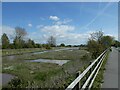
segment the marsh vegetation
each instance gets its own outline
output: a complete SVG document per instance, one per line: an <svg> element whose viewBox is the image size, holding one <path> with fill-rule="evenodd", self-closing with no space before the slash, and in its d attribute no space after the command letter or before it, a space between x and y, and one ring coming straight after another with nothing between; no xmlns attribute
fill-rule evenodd
<svg viewBox="0 0 120 90"><path fill-rule="evenodd" d="M59 88L64 88L73 80L74 80L76 72L82 67L87 64L89 64L90 59L91 61L90 53L87 52L89 51L83 50L79 50L78 48L76 49L65 50L50 52L48 52L40 54L35 54L33 53L24 55L14 55L14 57L11 61L10 59L9 56L4 56L3 59L3 73L8 73L16 76L18 78L14 80L10 80L12 81L7 85L3 87L23 87L21 88L28 87L32 87L37 88L35 87L44 88L55 88L61 87ZM60 60L71 60L65 64L64 64L61 66L57 64L51 63L33 62L25 62L25 60L35 60L40 58L45 58L51 60L55 60L53 59ZM16 80L20 80L18 84L21 84L19 85L14 85L16 81ZM9 58L6 58L7 57Z"/></svg>

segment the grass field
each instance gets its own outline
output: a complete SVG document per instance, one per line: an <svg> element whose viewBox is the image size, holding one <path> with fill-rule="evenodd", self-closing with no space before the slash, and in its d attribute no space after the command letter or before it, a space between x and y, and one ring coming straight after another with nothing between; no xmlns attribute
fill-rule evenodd
<svg viewBox="0 0 120 90"><path fill-rule="evenodd" d="M89 52L85 50L81 50L75 49L77 50L67 50L51 52L41 53L43 54L29 54L25 57L20 57L23 55L18 55L16 56L20 58L18 58L13 60L8 60L3 58L3 69L2 67L3 73L7 73L12 74L16 76L20 79L20 83L16 86L14 82L18 81L16 79L12 81L11 82L9 85L3 87L20 87L24 88L24 87L45 88L64 88L75 79L76 73L80 68L90 63L88 62L91 60L90 53L87 53ZM58 64L42 63L36 63L24 62L25 59L40 59L38 58L42 58L53 59L59 59L63 60L65 59L69 59L70 61L62 66L56 65Z"/></svg>
<svg viewBox="0 0 120 90"><path fill-rule="evenodd" d="M21 54L33 52L42 51L46 49L42 48L33 48L27 49L28 48L24 49L3 49L2 52L2 56L11 55Z"/></svg>
<svg viewBox="0 0 120 90"><path fill-rule="evenodd" d="M86 55L90 55L89 54L88 52L84 50L80 50L76 49L77 50L64 50L53 52L48 52L40 54L35 54L25 58L26 59L37 59L41 58L46 59L50 59L53 60L51 59L55 60L53 59L62 60L74 60L81 59L81 56ZM88 56L88 57L89 57L90 56Z"/></svg>
<svg viewBox="0 0 120 90"><path fill-rule="evenodd" d="M16 55L19 54L17 55L21 54L34 52L38 52L43 51L48 49L42 48L25 48L23 49L3 49L2 52L2 56L12 55ZM54 48L55 47L51 48L54 50L55 49L59 49L63 47L56 47Z"/></svg>

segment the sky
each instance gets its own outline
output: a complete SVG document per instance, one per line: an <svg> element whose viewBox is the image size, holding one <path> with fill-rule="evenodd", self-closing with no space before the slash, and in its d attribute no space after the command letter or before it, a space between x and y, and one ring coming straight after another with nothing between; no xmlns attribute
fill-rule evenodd
<svg viewBox="0 0 120 90"><path fill-rule="evenodd" d="M77 45L82 44L86 44L87 41L90 36L90 33L98 31L103 31L105 35L110 35L115 37L115 39L118 39L118 3L116 2L3 2L2 5L2 33L6 33L9 37L12 43L12 36L14 36L15 29L14 28L18 26L24 28L25 28L28 33L26 37L27 38L29 38L33 40L37 43L46 43L47 39L51 36L55 36L57 44L61 44L62 43L74 45L75 44Z"/></svg>

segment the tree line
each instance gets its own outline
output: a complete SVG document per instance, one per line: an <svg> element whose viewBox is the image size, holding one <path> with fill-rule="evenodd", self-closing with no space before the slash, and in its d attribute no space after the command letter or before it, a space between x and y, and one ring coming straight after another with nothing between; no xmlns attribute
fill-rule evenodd
<svg viewBox="0 0 120 90"><path fill-rule="evenodd" d="M4 33L1 38L2 44L2 49L10 49L8 48L13 49L28 48L41 48L52 49L50 48L58 46L61 47L87 47L90 52L92 53L92 57L95 58L102 52L107 48L111 46L120 47L120 42L116 40L114 40L114 38L110 36L107 35L106 37L102 31L95 32L90 34L91 37L88 40L86 45L83 44L79 45L66 45L63 43L59 44L61 45L56 45L56 38L52 36L49 37L46 42L48 43L45 44L35 43L34 40L30 39L25 39L25 38L27 34L26 30L23 28L19 27L15 27L15 33L13 38L13 42L11 43L10 44L10 40L7 35L7 34Z"/></svg>
<svg viewBox="0 0 120 90"><path fill-rule="evenodd" d="M6 33L3 33L2 38L1 36L2 45L2 49L9 49L7 48L13 49L28 48L40 48L45 47L43 48L50 49L51 47L55 47L56 45L56 41L55 37L51 36L49 37L46 44L43 44L35 43L34 40L28 39L25 38L27 34L26 30L23 28L19 27L15 27L15 33L13 37L13 41L14 42L10 43L10 39L8 37Z"/></svg>
<svg viewBox="0 0 120 90"><path fill-rule="evenodd" d="M87 46L82 44L80 45L66 45L63 43L59 44L61 45L56 45L56 38L53 36L51 36L47 39L46 44L35 43L34 40L30 39L26 39L25 37L27 36L27 33L25 29L21 27L15 27L15 32L13 36L12 35L13 41L11 44L9 37L8 39L8 37L6 33L3 33L2 37L1 38L2 45L2 49L14 49L29 48L42 48L51 49L53 47L57 47L55 46L60 47L74 47Z"/></svg>

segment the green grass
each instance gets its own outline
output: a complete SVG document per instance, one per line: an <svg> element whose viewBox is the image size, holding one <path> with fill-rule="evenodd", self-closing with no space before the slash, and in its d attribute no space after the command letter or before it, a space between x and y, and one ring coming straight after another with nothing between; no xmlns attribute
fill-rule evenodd
<svg viewBox="0 0 120 90"><path fill-rule="evenodd" d="M4 68L8 66L10 65L9 64L5 66L3 66L3 73L7 73L12 74L19 77L24 83L25 84L27 84L28 80L30 82L35 81L33 82L38 82L37 84L41 85L43 80L44 82L46 79L50 79L48 78L53 75L53 76L58 72L56 71L60 69L60 66L53 64L49 64L45 63L47 64L43 63L14 63L16 64L12 64L9 66L13 66L13 69L6 69L8 70L4 69ZM33 71L33 73L30 72Z"/></svg>
<svg viewBox="0 0 120 90"><path fill-rule="evenodd" d="M40 72L36 74L34 78L35 79L43 81L45 81L47 77L46 73L41 72L43 73Z"/></svg>
<svg viewBox="0 0 120 90"><path fill-rule="evenodd" d="M101 85L103 82L104 77L103 76L105 69L105 65L106 65L109 54L109 51L108 51L105 58L104 57L104 61L99 72L98 71L98 75L97 75L92 87L93 90L95 89L100 90L101 86Z"/></svg>
<svg viewBox="0 0 120 90"><path fill-rule="evenodd" d="M88 64L91 59L89 53L86 52L88 51L82 50L75 50L71 51L69 50L65 50L63 51L59 51L46 53L42 54L34 55L29 54L25 57L23 57L21 56L23 55L18 55L18 57L21 57L13 60L8 60L4 58L3 59L3 68L2 66L3 73L7 73L12 74L16 76L20 79L22 84L18 85L23 88L25 87L44 88L64 88L68 86L75 78L75 75L78 70ZM24 62L24 59L37 59L35 58L40 58L57 59L68 59L72 60L62 66L56 65L58 64L42 63L38 63ZM6 86L7 87L11 87L11 83L10 85Z"/></svg>
<svg viewBox="0 0 120 90"><path fill-rule="evenodd" d="M72 50L74 51L66 50L60 50L62 51L50 52L40 54L32 55L28 57L24 58L27 60L31 59L29 60L33 59L31 60L35 59L44 58L42 59L47 59L56 60L54 59L61 60L78 60L82 58L82 56L87 55L86 58L90 56L91 55L87 54L87 51L83 50ZM84 57L83 56L83 58L84 58Z"/></svg>
<svg viewBox="0 0 120 90"><path fill-rule="evenodd" d="M2 52L2 56L11 55L21 54L28 53L42 51L46 49L43 48L27 48L23 49L3 49Z"/></svg>
<svg viewBox="0 0 120 90"><path fill-rule="evenodd" d="M48 50L44 48L2 49L2 56L7 56L7 55L19 55L19 54L24 54L24 53L41 52L41 51ZM59 49L62 48L62 47L53 47L52 49ZM63 48L65 48L63 47Z"/></svg>

